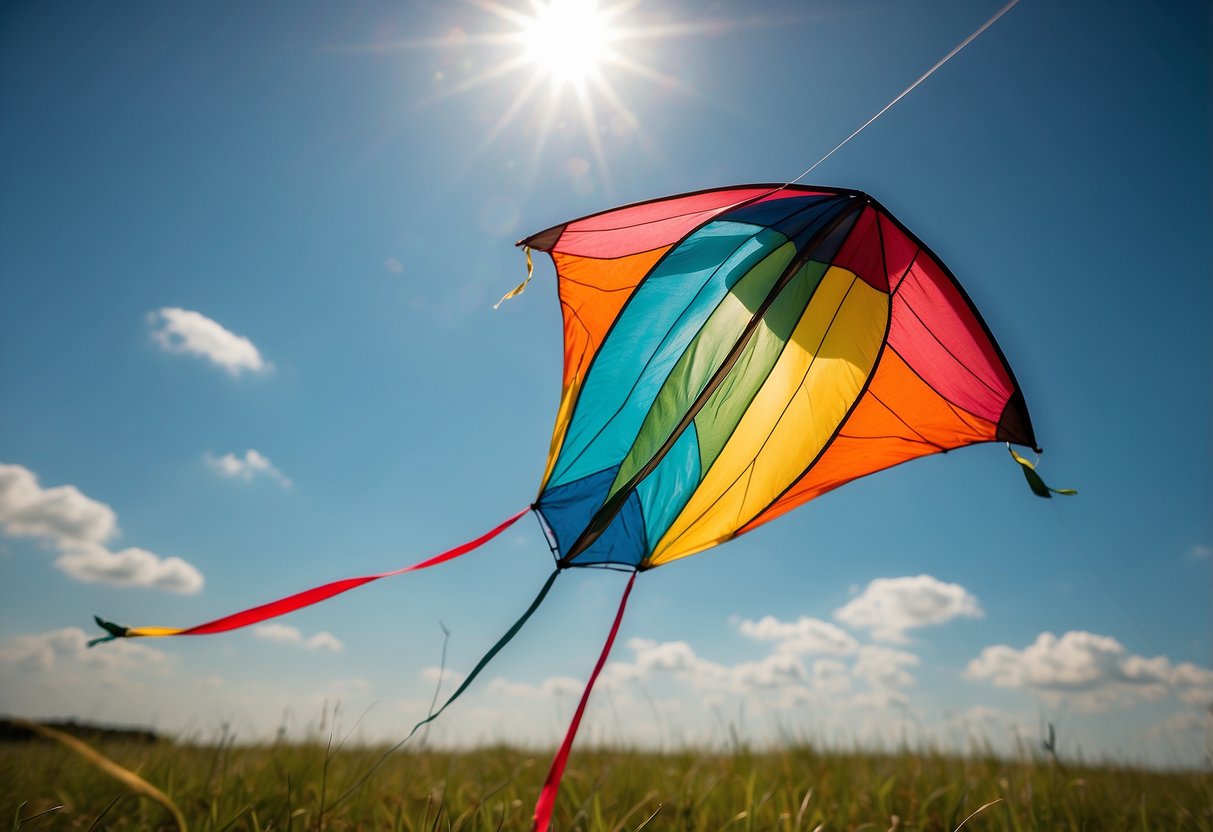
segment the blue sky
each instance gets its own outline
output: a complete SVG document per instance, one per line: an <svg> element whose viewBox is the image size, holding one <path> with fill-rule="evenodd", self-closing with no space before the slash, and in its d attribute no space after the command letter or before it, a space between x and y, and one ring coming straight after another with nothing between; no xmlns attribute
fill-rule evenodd
<svg viewBox="0 0 1213 832"><path fill-rule="evenodd" d="M616 4L617 54L582 98L521 58L520 25L494 8L534 14L528 3L213 4L209 6L16 4L0 29L0 281L0 701L7 712L146 724L210 737L226 722L243 738L312 730L335 702L364 739L399 737L428 709L446 625L448 677L466 671L530 601L552 565L531 517L482 550L439 569L378 583L257 630L207 638L120 642L84 651L94 612L131 625L186 626L331 579L400 567L479 534L534 499L559 394L560 322L547 258L523 297L491 308L526 272L514 240L558 222L626 202L720 185L792 180L998 10L996 2L872 2ZM727 742L731 725L755 744L787 736L845 743L919 741L963 748L975 736L1008 750L1055 722L1062 752L1184 766L1208 761L1213 547L1211 454L1210 21L1206 3L1023 2L806 180L869 191L928 243L962 280L1015 368L1034 418L1045 478L1082 494L1048 502L1033 497L1001 447L970 448L857 481L725 546L642 575L582 739L663 745ZM428 741L556 743L609 625L625 576L577 569L563 575L527 629L433 728Z"/></svg>

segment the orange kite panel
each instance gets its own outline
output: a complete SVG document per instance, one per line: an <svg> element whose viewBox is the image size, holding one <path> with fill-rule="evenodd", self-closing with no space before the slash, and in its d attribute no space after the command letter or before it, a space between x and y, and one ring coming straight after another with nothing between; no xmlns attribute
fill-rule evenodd
<svg viewBox="0 0 1213 832"><path fill-rule="evenodd" d="M739 535L779 516L803 503L852 480L893 466L911 459L974 443L995 440L997 426L948 403L916 375L894 350L886 348L868 389L841 428L837 437L805 475L767 509L739 530Z"/></svg>

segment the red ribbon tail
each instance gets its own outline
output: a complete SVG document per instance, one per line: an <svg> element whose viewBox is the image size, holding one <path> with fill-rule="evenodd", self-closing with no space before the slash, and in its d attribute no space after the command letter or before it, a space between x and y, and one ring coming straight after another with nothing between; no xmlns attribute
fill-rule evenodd
<svg viewBox="0 0 1213 832"><path fill-rule="evenodd" d="M283 598L207 622L183 629L159 628L126 628L98 619L98 623L111 633L110 637L121 637L213 634L241 628L292 612L379 579L427 568L451 560L480 547L506 530L530 510L528 506L481 536L418 563L395 570L374 575L343 579L302 591Z"/></svg>
<svg viewBox="0 0 1213 832"><path fill-rule="evenodd" d="M306 607L370 582L408 572L418 571L456 558L478 548L504 531L529 511L528 506L481 536L418 563L385 573L336 581L317 587L256 607L187 629L181 635L198 635L215 633L244 627Z"/></svg>
<svg viewBox="0 0 1213 832"><path fill-rule="evenodd" d="M587 683L559 750L553 760L535 808L532 832L547 832L549 826L560 784L572 746L594 685L610 653L621 623L637 572L633 572L624 591L613 623L601 653Z"/></svg>

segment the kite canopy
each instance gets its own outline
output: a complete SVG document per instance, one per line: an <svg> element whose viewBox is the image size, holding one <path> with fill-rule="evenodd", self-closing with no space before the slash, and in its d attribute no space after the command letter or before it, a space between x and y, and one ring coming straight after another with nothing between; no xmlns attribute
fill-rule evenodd
<svg viewBox="0 0 1213 832"><path fill-rule="evenodd" d="M541 490L536 505L560 565L649 569L721 544L851 480L921 456L993 440L1036 448L1030 417L1011 369L978 312L947 267L881 205L863 192L814 186L748 185L691 193L630 205L554 226L518 243L552 255L564 322L563 391Z"/></svg>

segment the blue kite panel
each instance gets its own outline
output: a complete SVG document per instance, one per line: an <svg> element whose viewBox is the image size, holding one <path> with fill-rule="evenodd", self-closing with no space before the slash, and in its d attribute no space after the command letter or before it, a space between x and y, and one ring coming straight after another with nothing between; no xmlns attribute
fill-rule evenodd
<svg viewBox="0 0 1213 832"><path fill-rule="evenodd" d="M618 469L617 467L563 485L548 488L541 496L536 506L553 535L560 555L564 556L581 535L602 505ZM613 521L595 543L575 559L578 565L611 563L636 567L648 553L640 502L633 493Z"/></svg>
<svg viewBox="0 0 1213 832"><path fill-rule="evenodd" d="M798 250L802 250L813 237L835 220L841 211L854 204L854 197L830 195L814 195L774 200L747 205L722 215L721 220L767 225L795 242ZM830 262L853 223L857 212L832 233L817 248L811 257L821 262Z"/></svg>
<svg viewBox="0 0 1213 832"><path fill-rule="evenodd" d="M699 446L696 428L693 422L682 434L650 475L641 482L637 488L645 520L648 549L652 549L669 528L698 486L701 477Z"/></svg>

